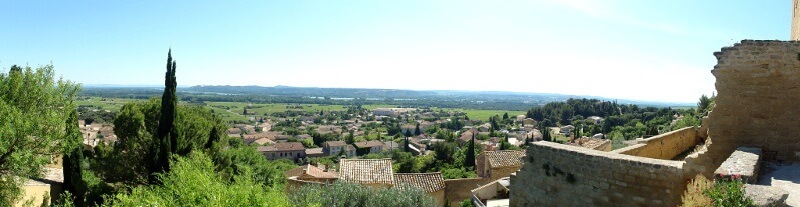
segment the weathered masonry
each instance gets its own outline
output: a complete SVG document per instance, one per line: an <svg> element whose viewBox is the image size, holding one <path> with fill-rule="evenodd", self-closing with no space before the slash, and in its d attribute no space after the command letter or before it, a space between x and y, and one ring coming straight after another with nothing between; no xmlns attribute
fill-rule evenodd
<svg viewBox="0 0 800 207"><path fill-rule="evenodd" d="M739 147L752 147L761 149L764 159L791 161L800 161L800 91L800 41L768 41L744 40L713 54L719 61L711 72L716 78L717 96L715 100L716 106L699 128L685 128L641 141L637 144L609 152L598 151L546 142L536 142L528 148L523 166L516 174L511 176L510 206L675 206L680 204L680 197L688 180L698 174L711 178L718 167ZM690 153L682 160L680 154Z"/></svg>

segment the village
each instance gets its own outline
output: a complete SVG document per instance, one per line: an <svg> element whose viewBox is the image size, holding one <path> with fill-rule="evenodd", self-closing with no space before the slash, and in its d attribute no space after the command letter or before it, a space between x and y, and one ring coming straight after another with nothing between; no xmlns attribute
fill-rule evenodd
<svg viewBox="0 0 800 207"><path fill-rule="evenodd" d="M490 206L508 206L508 177L521 167L526 143L542 141L544 137L535 120L522 115L511 117L498 115L490 117L489 121L470 119L464 112L413 108L378 108L371 110L349 106L346 111L322 111L310 113L278 113L273 116L264 117L243 111L242 116L248 116L252 124L236 123L227 129L228 136L245 144L253 146L268 160L289 160L300 166L284 173L287 179L287 191L305 184L324 184L339 180L373 186L387 187L405 185L419 187L432 196L443 206L446 201L455 206L466 199L472 199ZM465 169L473 171L469 175L460 177L446 177L440 172L423 172L403 173L393 168L392 153L396 151L409 153L413 156L435 156L434 144L439 143L450 143L458 149L466 149L473 139L476 143L475 167ZM577 137L576 127L572 125L547 128L551 136L559 136L569 140L565 144L606 151L611 151L611 142L602 134ZM84 136L84 144L87 149L95 147L99 144L112 145L117 139L109 123L87 123L81 119L81 131ZM600 124L604 118L593 116L582 121L588 124Z"/></svg>

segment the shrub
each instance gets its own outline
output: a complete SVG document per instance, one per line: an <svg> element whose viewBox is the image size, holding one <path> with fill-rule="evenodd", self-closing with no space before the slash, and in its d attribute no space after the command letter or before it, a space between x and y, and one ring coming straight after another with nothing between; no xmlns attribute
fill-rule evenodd
<svg viewBox="0 0 800 207"><path fill-rule="evenodd" d="M719 207L742 206L755 206L752 200L745 196L745 192L743 188L743 182L739 179L720 179L715 181L711 181L700 175L698 175L687 185L687 189L682 197L682 206L691 207L702 206L700 207L713 206Z"/></svg>
<svg viewBox="0 0 800 207"><path fill-rule="evenodd" d="M438 205L432 197L428 196L420 189L406 186L391 188L362 186L362 185L337 181L330 185L309 185L303 186L288 194L289 201L296 206L332 206L353 207L374 206L391 207L420 206L425 207Z"/></svg>
<svg viewBox="0 0 800 207"><path fill-rule="evenodd" d="M743 188L743 182L739 179L728 180L726 179L719 179L714 182L714 187L705 191L704 194L708 196L712 201L714 205L718 207L745 206L755 206L752 199L745 196L745 192Z"/></svg>
<svg viewBox="0 0 800 207"><path fill-rule="evenodd" d="M234 177L233 182L214 171L214 166L209 157L194 150L188 157L176 157L176 161L172 163L173 168L169 173L159 175L159 179L164 185L141 186L132 189L130 193L123 193L107 198L108 202L103 206L289 206L284 193L274 188L266 188L261 184L252 179L247 170L242 175Z"/></svg>

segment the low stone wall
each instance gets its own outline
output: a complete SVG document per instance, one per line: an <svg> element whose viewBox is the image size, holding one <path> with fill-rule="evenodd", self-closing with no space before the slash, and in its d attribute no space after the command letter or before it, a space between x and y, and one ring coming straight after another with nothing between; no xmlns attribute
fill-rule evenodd
<svg viewBox="0 0 800 207"><path fill-rule="evenodd" d="M658 159L670 160L692 148L697 145L702 141L698 134L697 130L693 127L688 127L680 129L639 141L639 144L629 146L612 151L612 152L622 154Z"/></svg>
<svg viewBox="0 0 800 207"><path fill-rule="evenodd" d="M672 207L680 204L680 198L686 186L686 180L694 175L685 175L682 161L676 161L639 157L629 155L599 151L549 142L535 142L529 146L523 167L516 174L511 176L510 201L510 206L668 206Z"/></svg>
<svg viewBox="0 0 800 207"><path fill-rule="evenodd" d="M325 183L320 182L308 181L300 180L293 178L287 178L285 186L286 190L286 192L293 192L295 188L296 189L302 186L307 185L325 185Z"/></svg>
<svg viewBox="0 0 800 207"><path fill-rule="evenodd" d="M458 206L461 201L468 199L472 196L471 190L472 190L481 186L489 183L493 181L489 178L465 178L461 179L448 179L444 181L446 187L445 192L445 199L449 201L452 206Z"/></svg>
<svg viewBox="0 0 800 207"><path fill-rule="evenodd" d="M715 178L740 178L744 181L751 184L757 182L761 163L761 157L762 151L760 148L740 147L727 158L715 172Z"/></svg>

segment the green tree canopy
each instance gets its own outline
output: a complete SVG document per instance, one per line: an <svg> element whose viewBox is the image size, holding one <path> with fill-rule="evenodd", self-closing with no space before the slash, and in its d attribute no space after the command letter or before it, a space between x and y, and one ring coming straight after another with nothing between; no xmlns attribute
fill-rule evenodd
<svg viewBox="0 0 800 207"><path fill-rule="evenodd" d="M70 139L66 131L68 117L76 108L73 102L75 95L80 89L79 85L67 80L56 79L52 64L36 68L13 66L7 75L0 72L0 206L10 206L20 194L19 185L27 178L38 177L42 175L44 166L52 161L50 157L60 155L80 144L80 139Z"/></svg>
<svg viewBox="0 0 800 207"><path fill-rule="evenodd" d="M122 106L114 122L115 128L115 134L119 137L119 141L113 150L116 154L114 158L110 158L108 165L116 166L116 169L105 169L101 174L111 182L141 183L142 179L147 179L151 172L146 167L156 159L158 152L153 150L163 142L156 138L160 117L160 100L155 98L145 101L129 102ZM217 135L211 136L214 129L227 129L220 119L216 117L207 109L197 106L184 106L178 105L177 114L174 125L177 150L186 152L209 146L208 141L213 137L225 137L224 130L216 130Z"/></svg>

